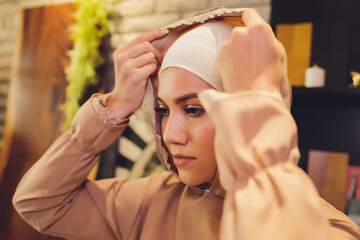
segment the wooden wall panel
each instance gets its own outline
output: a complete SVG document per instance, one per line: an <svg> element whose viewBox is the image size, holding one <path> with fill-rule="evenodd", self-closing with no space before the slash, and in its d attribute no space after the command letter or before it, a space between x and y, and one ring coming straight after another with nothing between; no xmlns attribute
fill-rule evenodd
<svg viewBox="0 0 360 240"><path fill-rule="evenodd" d="M308 164L308 172L309 176L314 183L318 191L320 196L339 210L345 213L346 202L347 198L346 194L347 190L348 170L349 153L333 152L312 150L309 151Z"/></svg>
<svg viewBox="0 0 360 240"><path fill-rule="evenodd" d="M64 4L24 10L21 42L19 50L19 58L16 77L11 81L12 89L9 105L12 113L7 120L6 131L4 138L5 145L0 162L5 165L2 176L0 171L0 239L24 239L28 240L57 239L38 233L25 223L15 211L11 204L12 196L19 181L24 174L40 157L60 133L60 128L63 117L57 106L65 101L65 91L66 83L63 70L69 61L65 53L71 47L72 43L69 38L68 28L73 22L72 15L75 7L71 4Z"/></svg>

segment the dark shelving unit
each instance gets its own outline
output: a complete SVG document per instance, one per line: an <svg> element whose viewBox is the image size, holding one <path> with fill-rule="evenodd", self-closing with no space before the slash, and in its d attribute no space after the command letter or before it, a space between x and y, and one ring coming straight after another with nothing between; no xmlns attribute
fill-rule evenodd
<svg viewBox="0 0 360 240"><path fill-rule="evenodd" d="M310 149L330 151L346 152L350 154L350 165L360 165L360 88L352 88L348 87L351 82L350 71L360 72L360 19L357 14L360 7L360 1L356 0L279 0L272 0L272 9L271 24L275 32L277 23L294 23L313 22L311 65L315 63L326 70L325 88L292 87L293 98L291 111L298 126L299 146L301 157L299 165L305 170L307 169L307 156Z"/></svg>

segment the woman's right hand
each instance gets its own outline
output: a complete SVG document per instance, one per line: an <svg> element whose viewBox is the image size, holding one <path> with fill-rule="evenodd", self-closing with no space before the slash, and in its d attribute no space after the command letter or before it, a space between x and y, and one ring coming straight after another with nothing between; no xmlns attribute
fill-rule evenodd
<svg viewBox="0 0 360 240"><path fill-rule="evenodd" d="M115 117L119 119L123 119L141 106L145 95L147 80L150 75L154 73L162 61L162 55L160 51L152 46L151 43L154 40L164 36L169 32L165 29L157 29L138 37L123 47L118 49L114 53L115 81L115 87L109 95L106 105L110 113Z"/></svg>

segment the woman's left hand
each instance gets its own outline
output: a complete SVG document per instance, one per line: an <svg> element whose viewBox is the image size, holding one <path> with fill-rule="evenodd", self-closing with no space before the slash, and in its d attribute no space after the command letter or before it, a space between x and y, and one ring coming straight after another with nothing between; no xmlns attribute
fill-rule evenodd
<svg viewBox="0 0 360 240"><path fill-rule="evenodd" d="M216 63L224 86L225 92L254 91L268 91L272 92L280 90L282 79L280 45L278 41L275 37L270 25L265 22L254 9L245 10L242 17L246 27L237 27L232 31L231 38L223 44L219 54L216 59Z"/></svg>

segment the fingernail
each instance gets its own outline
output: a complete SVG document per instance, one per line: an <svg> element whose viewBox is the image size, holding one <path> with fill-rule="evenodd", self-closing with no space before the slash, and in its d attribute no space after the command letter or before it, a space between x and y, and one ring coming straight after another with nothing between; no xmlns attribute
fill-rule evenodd
<svg viewBox="0 0 360 240"><path fill-rule="evenodd" d="M168 34L169 32L169 30L167 29L161 29L159 30L161 33Z"/></svg>

